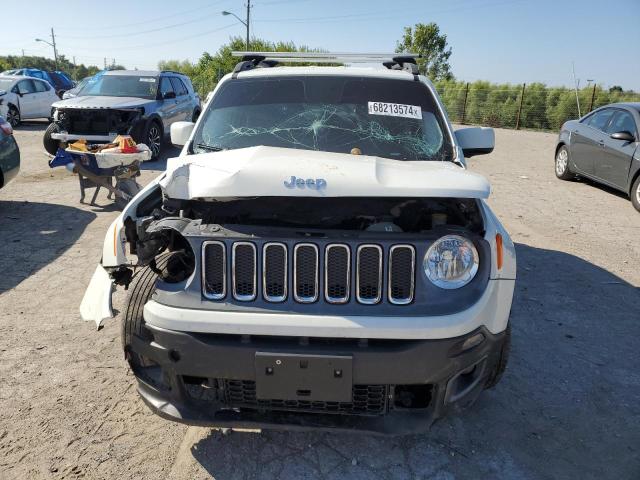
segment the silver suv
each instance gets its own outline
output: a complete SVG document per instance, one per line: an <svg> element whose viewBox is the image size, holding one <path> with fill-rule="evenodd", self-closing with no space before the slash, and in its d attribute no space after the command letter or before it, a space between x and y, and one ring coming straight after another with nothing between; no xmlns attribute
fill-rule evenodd
<svg viewBox="0 0 640 480"><path fill-rule="evenodd" d="M158 157L161 151L163 138L169 131L171 124L177 121L196 121L201 111L199 96L195 92L188 76L172 71L132 71L122 70L107 72L90 80L78 93L77 97L57 102L52 105L53 122L46 130L43 141L46 151L54 156L61 143L78 140L82 138L94 143L110 142L119 134L129 134L139 143L146 143L150 148L154 159Z"/></svg>

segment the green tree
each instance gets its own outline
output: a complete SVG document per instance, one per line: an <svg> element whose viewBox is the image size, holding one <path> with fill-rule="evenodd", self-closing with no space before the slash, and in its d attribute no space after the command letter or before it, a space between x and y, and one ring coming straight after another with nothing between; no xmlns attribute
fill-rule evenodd
<svg viewBox="0 0 640 480"><path fill-rule="evenodd" d="M417 61L421 73L427 76L433 80L449 79L453 78L449 62L452 52L447 43L447 38L445 34L441 34L439 26L434 22L427 24L418 23L413 27L405 27L402 39L397 43L396 52L401 53L414 53L419 54L423 57Z"/></svg>

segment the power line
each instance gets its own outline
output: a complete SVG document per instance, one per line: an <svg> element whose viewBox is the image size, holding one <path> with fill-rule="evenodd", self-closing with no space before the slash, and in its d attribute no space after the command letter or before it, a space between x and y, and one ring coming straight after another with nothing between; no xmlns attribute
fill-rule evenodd
<svg viewBox="0 0 640 480"><path fill-rule="evenodd" d="M157 42L149 44L116 46L109 46L109 50L122 49L133 49L154 48L160 46L201 37L213 33L230 28L238 24L235 21L234 23L185 37L176 38L163 42ZM97 48L89 48L72 46L67 48L68 51L77 50L90 51L95 52Z"/></svg>
<svg viewBox="0 0 640 480"><path fill-rule="evenodd" d="M84 36L68 36L66 35L61 38L70 39L86 39L107 38L128 37L161 31L173 28L195 23L203 21L214 16L220 15L216 12L215 14L211 14L192 20L187 21L147 30L137 31L120 34L98 35L91 35L90 37Z"/></svg>
<svg viewBox="0 0 640 480"><path fill-rule="evenodd" d="M184 11L177 12L167 15L150 19L144 19L145 24L153 23L159 21L174 18L180 15L185 15L190 13L199 12L212 8L228 1L229 0L219 0L216 2L207 2L207 4L200 7ZM87 27L83 29L93 31L100 30L112 30L117 28L140 27L140 21L127 24L115 24L104 27ZM73 30L75 31L82 30L82 28L72 27L55 27L61 30Z"/></svg>

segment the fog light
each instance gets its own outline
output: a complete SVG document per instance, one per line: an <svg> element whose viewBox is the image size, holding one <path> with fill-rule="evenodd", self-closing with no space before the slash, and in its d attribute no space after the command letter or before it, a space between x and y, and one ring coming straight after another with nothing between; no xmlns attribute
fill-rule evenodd
<svg viewBox="0 0 640 480"><path fill-rule="evenodd" d="M483 342L485 338L483 334L484 333L478 333L466 339L462 344L459 351L463 352L470 349L475 347Z"/></svg>

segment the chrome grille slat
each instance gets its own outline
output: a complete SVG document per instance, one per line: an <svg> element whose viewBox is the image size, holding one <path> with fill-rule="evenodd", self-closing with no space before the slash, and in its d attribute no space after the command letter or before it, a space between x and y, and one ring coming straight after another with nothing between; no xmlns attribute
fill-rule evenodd
<svg viewBox="0 0 640 480"><path fill-rule="evenodd" d="M324 288L325 300L330 303L340 304L348 302L350 295L350 280L351 270L350 265L351 259L349 246L342 244L331 244L326 246L325 250L324 267L325 276L324 281Z"/></svg>
<svg viewBox="0 0 640 480"><path fill-rule="evenodd" d="M294 246L293 283L293 294L296 301L302 303L314 303L318 298L318 284L319 280L318 267L318 249L317 245L310 243L300 243Z"/></svg>
<svg viewBox="0 0 640 480"><path fill-rule="evenodd" d="M203 295L207 298L213 300L222 300L226 295L226 248L224 243L219 241L204 241L202 248L202 281Z"/></svg>
<svg viewBox="0 0 640 480"><path fill-rule="evenodd" d="M232 247L232 279L233 295L236 300L243 301L252 301L256 299L257 267L256 248L254 244L250 242L235 242Z"/></svg>
<svg viewBox="0 0 640 480"><path fill-rule="evenodd" d="M288 279L287 270L288 266L287 257L287 248L285 244L281 243L270 242L263 245L263 251L262 275L263 281L263 295L264 299L270 302L282 302L286 300L287 296L287 285Z"/></svg>
<svg viewBox="0 0 640 480"><path fill-rule="evenodd" d="M415 283L415 250L413 246L409 245L395 245L390 248L388 263L388 296L389 302L398 305L405 305L413 302Z"/></svg>
<svg viewBox="0 0 640 480"><path fill-rule="evenodd" d="M359 303L370 305L376 304L380 302L382 295L382 271L383 253L382 248L378 245L368 244L358 246L356 260L357 264L356 269L356 297Z"/></svg>

